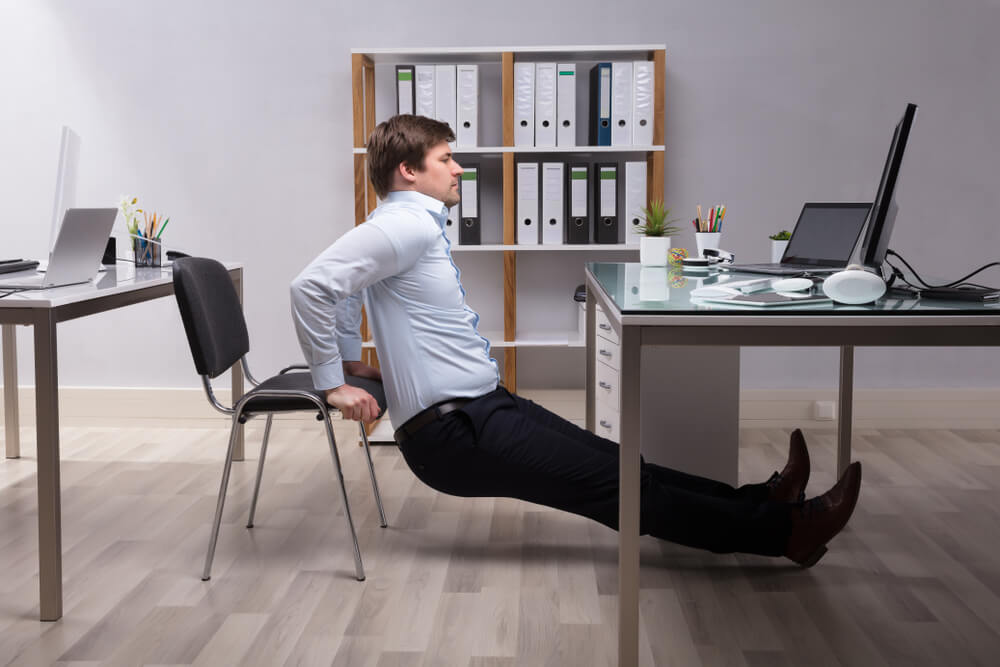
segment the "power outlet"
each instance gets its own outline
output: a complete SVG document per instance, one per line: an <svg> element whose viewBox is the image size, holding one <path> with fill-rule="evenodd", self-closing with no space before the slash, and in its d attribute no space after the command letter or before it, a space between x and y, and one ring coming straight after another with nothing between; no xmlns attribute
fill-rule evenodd
<svg viewBox="0 0 1000 667"><path fill-rule="evenodd" d="M815 401L813 406L814 420L819 421L831 421L835 419L836 402L832 401Z"/></svg>

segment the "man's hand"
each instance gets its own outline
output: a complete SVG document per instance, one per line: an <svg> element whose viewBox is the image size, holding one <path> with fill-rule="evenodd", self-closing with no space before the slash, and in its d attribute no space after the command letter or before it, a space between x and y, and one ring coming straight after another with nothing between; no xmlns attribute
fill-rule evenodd
<svg viewBox="0 0 1000 667"><path fill-rule="evenodd" d="M344 418L350 420L366 422L374 421L379 414L379 407L375 398L363 389L345 384L336 388L326 390L326 400L328 404L340 410Z"/></svg>
<svg viewBox="0 0 1000 667"><path fill-rule="evenodd" d="M372 379L380 381L382 378L380 370L372 367L360 361L347 361L343 362L344 375L349 375L357 377Z"/></svg>

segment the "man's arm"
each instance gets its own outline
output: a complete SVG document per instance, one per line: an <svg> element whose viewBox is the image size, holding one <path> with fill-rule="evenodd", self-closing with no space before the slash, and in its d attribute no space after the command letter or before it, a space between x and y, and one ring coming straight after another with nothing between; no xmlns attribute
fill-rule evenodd
<svg viewBox="0 0 1000 667"><path fill-rule="evenodd" d="M293 281L291 287L291 309L297 335L316 388L327 392L327 402L340 409L346 418L368 420L378 415L377 403L367 392L344 384L344 362L348 361L348 368L358 368L352 362L360 363L360 297L350 298L368 286L411 267L435 237L416 225L399 225L408 238L392 239L380 228L372 224L364 224L352 229L328 248Z"/></svg>

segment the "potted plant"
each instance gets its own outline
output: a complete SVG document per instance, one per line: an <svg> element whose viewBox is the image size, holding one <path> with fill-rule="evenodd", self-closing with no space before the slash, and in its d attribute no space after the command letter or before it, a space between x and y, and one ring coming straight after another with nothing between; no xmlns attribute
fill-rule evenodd
<svg viewBox="0 0 1000 667"><path fill-rule="evenodd" d="M791 234L787 230L783 230L775 234L768 236L771 240L771 263L779 263L787 247Z"/></svg>
<svg viewBox="0 0 1000 667"><path fill-rule="evenodd" d="M648 266L666 266L668 262L668 253L671 243L670 237L680 230L671 224L677 219L667 219L670 213L662 200L651 200L647 208L640 209L645 219L645 225L635 227L635 232L641 235L640 244L640 264Z"/></svg>

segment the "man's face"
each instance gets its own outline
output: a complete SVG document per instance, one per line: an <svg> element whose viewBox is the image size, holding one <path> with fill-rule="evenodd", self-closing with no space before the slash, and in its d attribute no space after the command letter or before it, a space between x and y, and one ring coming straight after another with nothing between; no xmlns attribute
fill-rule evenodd
<svg viewBox="0 0 1000 667"><path fill-rule="evenodd" d="M460 201L460 178L463 171L459 164L453 159L451 149L447 142L441 142L428 150L425 156L423 171L411 171L414 178L413 189L421 193L442 201L449 209Z"/></svg>

